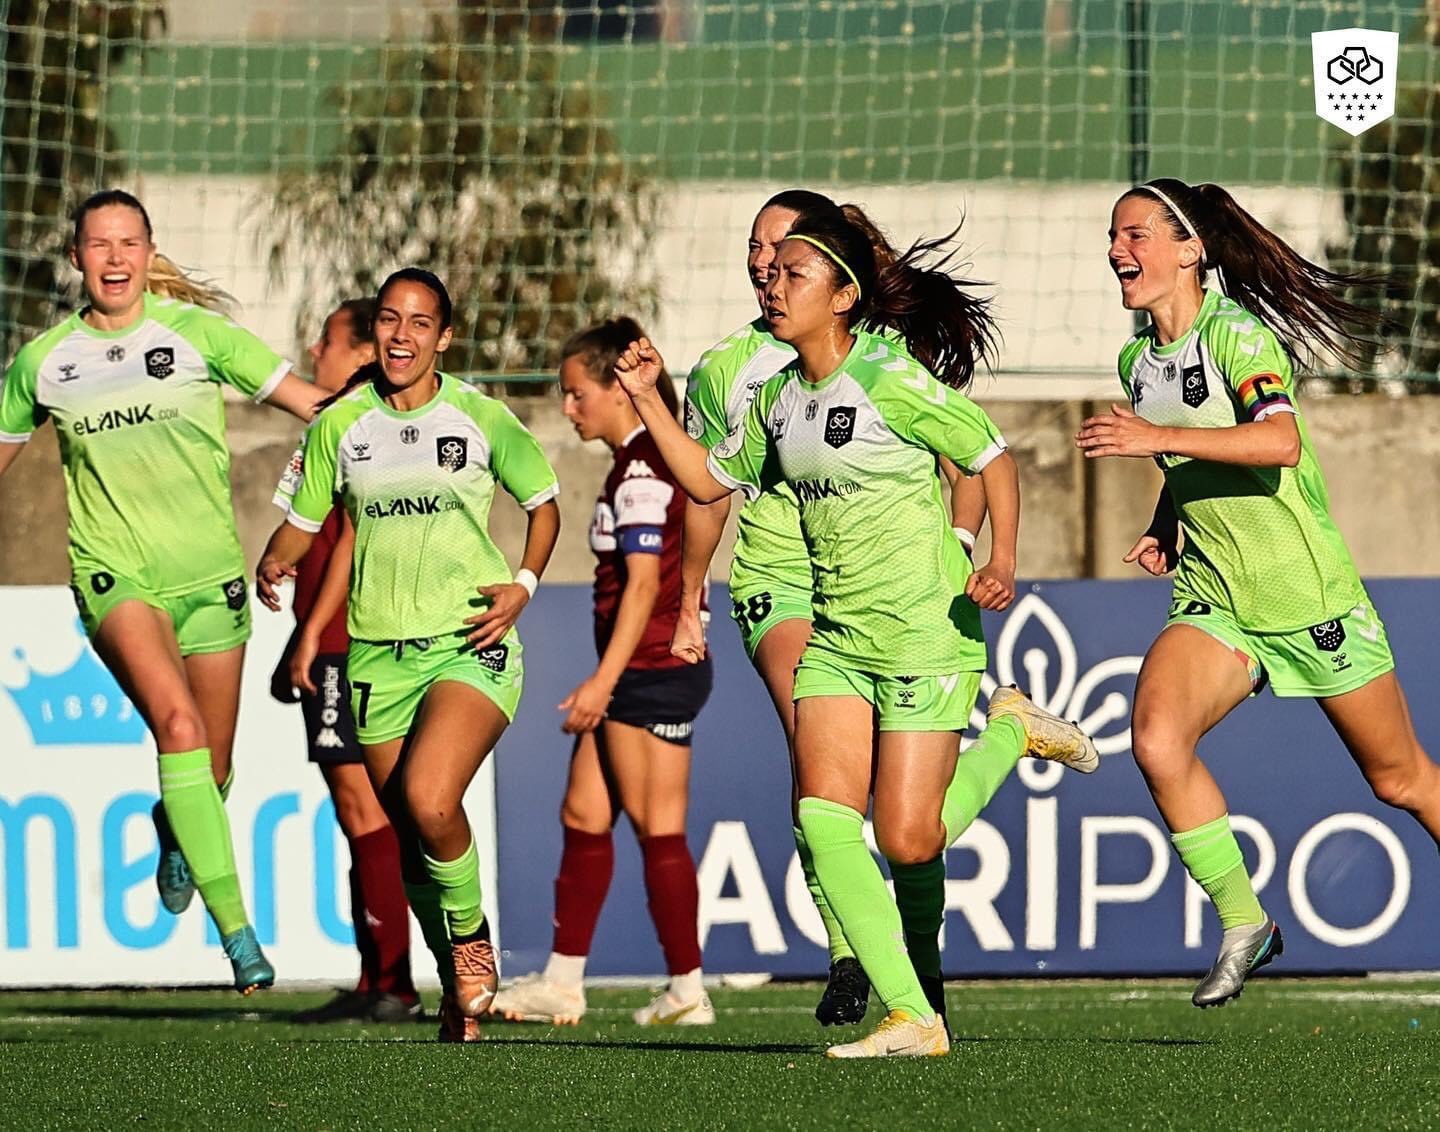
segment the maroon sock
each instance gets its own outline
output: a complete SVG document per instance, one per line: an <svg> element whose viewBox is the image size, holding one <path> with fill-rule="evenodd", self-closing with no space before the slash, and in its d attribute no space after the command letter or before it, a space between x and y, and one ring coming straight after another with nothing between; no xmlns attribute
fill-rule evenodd
<svg viewBox="0 0 1440 1132"><path fill-rule="evenodd" d="M375 992L378 969L378 955L376 941L367 918L359 870L353 863L356 855L352 845L352 867L349 872L350 908L356 946L361 960L359 979L355 989L357 993L367 994Z"/></svg>
<svg viewBox="0 0 1440 1132"><path fill-rule="evenodd" d="M411 977L409 911L401 875L399 841L393 829L388 824L354 840L351 846L355 869L359 876L364 908L361 913L375 942L376 960L372 989L377 992L412 998L416 993Z"/></svg>
<svg viewBox="0 0 1440 1132"><path fill-rule="evenodd" d="M553 952L570 956L588 956L595 928L613 875L614 855L612 834L608 831L602 834L592 834L568 827L564 828L564 847L559 871L555 883L555 900Z"/></svg>
<svg viewBox="0 0 1440 1132"><path fill-rule="evenodd" d="M654 922L670 975L684 974L701 967L701 952L698 940L698 890L695 867L683 833L641 839L649 911Z"/></svg>

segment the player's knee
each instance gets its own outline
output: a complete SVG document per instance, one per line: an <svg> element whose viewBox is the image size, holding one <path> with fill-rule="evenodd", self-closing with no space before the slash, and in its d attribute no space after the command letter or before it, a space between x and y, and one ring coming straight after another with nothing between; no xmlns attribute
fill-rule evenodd
<svg viewBox="0 0 1440 1132"><path fill-rule="evenodd" d="M935 823L907 822L888 824L877 823L875 831L877 847L887 860L897 865L918 865L934 859L944 848L942 834Z"/></svg>
<svg viewBox="0 0 1440 1132"><path fill-rule="evenodd" d="M1369 774L1368 781L1377 800L1403 811L1417 812L1425 808L1433 793L1440 788L1440 776L1435 765L1422 752L1417 750L1416 757L1403 767L1391 768Z"/></svg>
<svg viewBox="0 0 1440 1132"><path fill-rule="evenodd" d="M1136 762L1148 778L1163 778L1180 773L1194 756L1194 745L1176 730L1173 725L1152 713L1141 714L1137 713L1132 724L1132 748Z"/></svg>
<svg viewBox="0 0 1440 1132"><path fill-rule="evenodd" d="M206 734L203 721L192 706L183 705L161 712L153 724L157 743L163 751L189 751L207 747Z"/></svg>
<svg viewBox="0 0 1440 1132"><path fill-rule="evenodd" d="M580 832L601 835L611 828L610 816L607 810L603 812L593 805L579 799L573 799L567 796L562 802L560 813L562 825Z"/></svg>
<svg viewBox="0 0 1440 1132"><path fill-rule="evenodd" d="M459 812L459 802L435 783L407 778L405 792L407 808L412 820L423 838L432 837L447 826Z"/></svg>

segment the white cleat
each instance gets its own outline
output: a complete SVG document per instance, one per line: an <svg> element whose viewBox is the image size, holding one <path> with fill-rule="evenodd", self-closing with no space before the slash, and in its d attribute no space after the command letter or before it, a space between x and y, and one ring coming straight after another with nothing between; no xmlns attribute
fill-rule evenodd
<svg viewBox="0 0 1440 1132"><path fill-rule="evenodd" d="M906 1012L897 1010L890 1013L873 1032L856 1041L829 1047L826 1051L826 1057L836 1059L944 1056L950 1052L950 1044L945 1025L938 1015L932 1015L929 1022L918 1020Z"/></svg>
<svg viewBox="0 0 1440 1132"><path fill-rule="evenodd" d="M513 1022L539 1022L557 1025L577 1025L586 1013L587 1007L583 985L569 987L549 979L541 972L522 977L498 992L491 1007L491 1012Z"/></svg>
<svg viewBox="0 0 1440 1132"><path fill-rule="evenodd" d="M1039 707L1014 685L997 687L990 699L986 717L990 721L1009 716L1019 721L1026 734L1028 756L1048 761L1055 761L1082 773L1090 773L1099 768L1099 755L1094 743L1077 724L1065 720Z"/></svg>
<svg viewBox="0 0 1440 1132"><path fill-rule="evenodd" d="M633 1012L633 1020L640 1025L679 1025L683 1026L712 1025L716 1019L714 1008L707 994L702 990L696 998L687 1001L673 997L670 991L666 990L645 1006Z"/></svg>

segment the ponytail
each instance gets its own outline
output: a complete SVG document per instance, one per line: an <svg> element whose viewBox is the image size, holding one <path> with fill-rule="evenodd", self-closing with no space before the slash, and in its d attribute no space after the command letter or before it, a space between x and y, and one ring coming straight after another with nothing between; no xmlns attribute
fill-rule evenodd
<svg viewBox="0 0 1440 1132"><path fill-rule="evenodd" d="M1192 186L1174 178L1161 178L1129 190L1123 197L1143 196L1157 201L1175 239L1198 238L1204 249L1198 277L1202 287L1211 268L1216 270L1225 295L1261 319L1275 333L1293 364L1312 363L1318 351L1328 351L1355 368L1367 367L1375 352L1375 335L1389 326L1380 310L1348 301L1343 294L1352 288L1375 293L1383 292L1384 281L1375 277L1331 271L1304 258L1250 214L1221 186L1211 183Z"/></svg>
<svg viewBox="0 0 1440 1132"><path fill-rule="evenodd" d="M160 297L197 305L210 310L224 313L233 308L236 302L235 298L219 287L214 280L204 278L188 273L173 261L162 254L157 253L154 257L147 276L147 290Z"/></svg>
<svg viewBox="0 0 1440 1132"><path fill-rule="evenodd" d="M383 371L378 361L371 361L360 366L347 380L341 388L318 403L314 410L316 414L343 398L360 385L373 382L378 378L383 378Z"/></svg>
<svg viewBox="0 0 1440 1132"><path fill-rule="evenodd" d="M560 356L561 362L573 357L579 358L592 380L607 388L616 383L614 368L620 356L632 342L648 335L635 318L623 315L614 317L573 334L562 346ZM656 387L671 416L679 415L678 397L668 371L663 370Z"/></svg>
<svg viewBox="0 0 1440 1132"><path fill-rule="evenodd" d="M837 285L855 284L860 294L845 316L850 329L860 325L897 332L909 352L941 382L958 390L968 387L979 363L994 364L998 337L990 299L969 292L981 283L954 275L949 270L957 249L945 250L959 233L959 226L942 238L918 241L903 253L897 252L877 226L856 205L835 206L833 202L799 216L789 234L820 246L827 255Z"/></svg>

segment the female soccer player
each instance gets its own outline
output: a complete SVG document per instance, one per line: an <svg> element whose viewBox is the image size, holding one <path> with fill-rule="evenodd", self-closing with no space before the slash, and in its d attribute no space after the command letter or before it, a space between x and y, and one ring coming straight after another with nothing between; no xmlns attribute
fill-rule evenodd
<svg viewBox="0 0 1440 1132"><path fill-rule="evenodd" d="M556 477L536 440L502 403L436 369L452 338L450 298L442 282L428 271L409 267L389 276L376 297L375 337L379 372L321 411L306 436L301 477L287 520L275 531L257 572L258 593L271 609L278 609L274 586L294 571L339 496L355 531L348 610L348 675L357 730L373 784L400 836L407 894L441 972L441 1041L475 1041L497 985L495 958L482 908L476 847L462 805L464 791L514 715L522 685L521 645L514 627L551 555L559 527ZM521 568L513 577L486 530L497 482L530 514ZM334 608L322 599L311 616L328 619Z"/></svg>
<svg viewBox="0 0 1440 1132"><path fill-rule="evenodd" d="M631 344L616 365L617 374L682 487L699 502L713 502L739 486L752 496L782 477L795 494L813 573L814 630L796 671L794 687L798 816L825 898L889 1014L872 1035L827 1051L833 1057L936 1055L949 1052L946 1030L924 993L902 942L900 915L861 833L873 782L875 835L880 848L892 862L930 862L961 834L1025 753L1089 770L1099 764L1094 747L1078 728L1041 711L1016 690L999 690L990 702L990 726L958 762L958 740L975 700L985 659L978 608L1004 609L1012 599L1019 506L1018 473L987 415L958 392L992 348L989 311L940 267L925 267L925 255L945 241L917 245L882 272L867 237L837 208L811 210L783 239L764 294L770 332L797 351L797 359L758 391L735 443L710 453L671 421L655 388L662 362L648 339ZM983 478L993 529L994 557L975 572L950 528L934 468L937 453ZM907 352L861 324L900 331Z"/></svg>
<svg viewBox="0 0 1440 1132"><path fill-rule="evenodd" d="M1135 757L1185 867L1214 903L1224 930L1218 959L1192 995L1195 1006L1215 1006L1239 995L1248 975L1281 953L1282 934L1258 903L1218 785L1196 754L1198 739L1267 682L1276 695L1315 697L1379 799L1408 811L1440 841L1440 774L1415 736L1383 627L1328 511L1327 489L1294 400L1293 365L1315 348L1358 362L1364 329L1379 321L1374 312L1343 300L1340 289L1366 282L1328 271L1306 260L1251 216L1222 187L1163 178L1126 191L1113 209L1108 256L1126 309L1146 311L1152 324L1123 346L1118 370L1132 407L1084 421L1076 441L1087 457L1155 457L1166 478L1150 527L1124 558L1155 575L1176 571L1169 620L1143 661L1134 702L1132 738ZM1203 287L1212 268L1225 290Z"/></svg>
<svg viewBox="0 0 1440 1132"><path fill-rule="evenodd" d="M76 211L70 260L81 273L87 306L20 350L0 391L0 473L9 466L34 429L54 418L66 477L72 586L86 631L102 659L140 712L157 743L162 808L156 813L162 848L159 882L163 904L174 914L184 910L197 888L216 924L241 994L273 984L274 971L262 952L243 905L223 799L228 791L244 646L252 630L242 559L231 503L221 381L307 420L321 395L258 339L217 312L148 293L147 282L156 254L150 217L135 196L107 189L88 198Z"/></svg>
<svg viewBox="0 0 1440 1132"><path fill-rule="evenodd" d="M789 746L793 748L794 707L792 696L795 669L811 633L811 569L794 494L784 482L776 482L743 507L739 515L730 584L733 615L747 653L771 695ZM806 210L834 208L829 198L808 190L790 188L770 198L756 214L748 240L747 269L761 315L705 353L688 378L685 411L686 432L709 449L722 451L739 433L757 389L796 358L794 348L772 335L764 314L765 287L780 244ZM917 864L893 864L892 871L911 954L931 1005L944 1012L938 940L944 901L944 862L938 859ZM826 901L801 826L792 828L803 873L826 931L830 963L827 986L814 1014L822 1025L852 1024L864 1018L870 986ZM710 506L691 502L684 545L682 605L672 651L693 662L706 654L699 605L730 506L728 497ZM981 477L963 477L949 460L941 460L952 487L952 522L960 539L971 547L985 513ZM858 206L844 205L845 215L869 237L879 270L894 263L900 254Z"/></svg>
<svg viewBox="0 0 1440 1132"><path fill-rule="evenodd" d="M612 827L621 811L629 817L642 849L648 902L670 975L668 988L634 1015L639 1024L711 1024L716 1016L701 981L696 873L685 835L693 722L712 689L711 661L707 655L694 665L672 655L669 647L680 607L680 556L687 501L613 373L618 356L644 332L632 318L620 317L578 333L563 346L559 371L565 411L582 440L603 440L615 455L597 504L589 540L597 558L593 601L599 666L560 706L567 714L561 729L576 737L561 815L565 845L556 886L554 947L544 972L520 980L497 996L496 1009L510 1019L575 1024L585 1012L583 969L613 869ZM668 377L662 376L659 387L673 419L677 406Z"/></svg>
<svg viewBox="0 0 1440 1132"><path fill-rule="evenodd" d="M297 565L293 607L297 625L270 679L272 696L284 704L300 702L310 760L319 766L351 855L351 916L361 960L359 983L321 1006L297 1013L292 1020L305 1024L360 1019L394 1023L421 1017L421 1009L410 973L409 918L400 869L400 845L366 772L349 700L346 654L348 648L343 593L337 611L326 620L312 617L331 556L342 539L352 545L354 530L345 524L343 507L335 506L324 521L315 542ZM327 317L317 342L310 348L315 386L333 396L343 389L353 373L375 362L373 299L348 299ZM274 501L288 512L295 485L288 476ZM303 466L303 450L291 464L296 478ZM336 579L348 591L348 569Z"/></svg>

